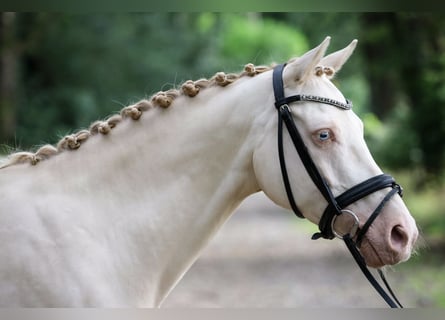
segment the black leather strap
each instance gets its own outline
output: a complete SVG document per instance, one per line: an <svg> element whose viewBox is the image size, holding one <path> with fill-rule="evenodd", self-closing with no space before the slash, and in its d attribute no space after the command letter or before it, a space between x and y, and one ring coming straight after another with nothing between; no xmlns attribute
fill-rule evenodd
<svg viewBox="0 0 445 320"><path fill-rule="evenodd" d="M387 174L382 174L373 177L362 182L349 189L337 197L336 198L336 203L340 208L344 208L353 203L379 190L390 187L396 189L401 195L401 190L400 186L396 184L394 178ZM320 220L319 225L320 232L313 235L312 239L317 239L321 237L327 239L333 239L334 235L331 229L331 222L335 214L337 214L337 209L330 204L329 203Z"/></svg>
<svg viewBox="0 0 445 320"><path fill-rule="evenodd" d="M337 204L334 196L326 181L321 175L313 161L305 144L294 123L290 109L287 103L299 100L293 100L294 96L290 98L284 98L284 90L282 77L282 73L285 66L284 64L275 68L273 72L273 85L275 98L276 102L275 105L278 110L278 145L281 168L284 184L290 204L295 214L300 217L303 217L303 215L297 206L293 197L284 158L283 143L283 137L282 122L284 122L286 126L291 139L305 168L312 180L323 196L337 214L341 214L341 209Z"/></svg>
<svg viewBox="0 0 445 320"><path fill-rule="evenodd" d="M282 74L283 70L286 64L282 64L275 67L276 73L274 70L273 81L273 86L279 90L274 89L275 93L275 105L277 109L281 106L287 104L294 102L305 101L309 101L321 103L331 105L341 109L348 110L352 109L352 102L348 99L344 102L338 101L333 99L312 95L307 95L301 94L285 97L284 92L285 91L280 89L285 87L283 85Z"/></svg>
<svg viewBox="0 0 445 320"><path fill-rule="evenodd" d="M307 172L314 183L323 196L329 204L334 210L337 214L341 214L341 210L337 203L333 194L325 179L321 175L318 169L313 161L305 144L295 125L289 107L286 105L282 105L279 110L281 117L282 121L284 121L291 139Z"/></svg>
<svg viewBox="0 0 445 320"><path fill-rule="evenodd" d="M395 187L388 192L380 203L367 220L363 227L358 231L356 239L356 247L360 247L364 236L368 230L370 226L374 221L380 213L385 205L396 193L400 194L399 190L401 189Z"/></svg>
<svg viewBox="0 0 445 320"><path fill-rule="evenodd" d="M399 308L397 307L403 308L402 304L399 301L392 290L382 272L379 269L379 274L383 281L392 298L388 294L377 281L367 267L362 255L358 250L355 243L349 235L345 235L343 239L346 245L357 264L365 276L371 284L380 295L391 308Z"/></svg>
<svg viewBox="0 0 445 320"><path fill-rule="evenodd" d="M299 218L304 218L304 216L296 204L293 194L287 171L287 169L284 155L283 142L283 125L282 115L279 111L278 120L278 146L280 166L283 180L283 184L284 184L288 200L293 211Z"/></svg>

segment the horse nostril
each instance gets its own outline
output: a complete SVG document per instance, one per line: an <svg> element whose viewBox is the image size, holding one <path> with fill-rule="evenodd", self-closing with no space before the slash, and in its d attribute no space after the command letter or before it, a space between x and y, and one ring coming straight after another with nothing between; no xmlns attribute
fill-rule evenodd
<svg viewBox="0 0 445 320"><path fill-rule="evenodd" d="M400 251L404 249L408 243L408 236L403 227L399 225L397 225L391 229L391 244L393 248L397 251Z"/></svg>

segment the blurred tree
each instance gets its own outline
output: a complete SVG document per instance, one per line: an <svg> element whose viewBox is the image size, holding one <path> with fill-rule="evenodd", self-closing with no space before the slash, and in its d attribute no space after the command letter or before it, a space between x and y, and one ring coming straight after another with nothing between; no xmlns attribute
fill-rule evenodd
<svg viewBox="0 0 445 320"><path fill-rule="evenodd" d="M408 167L419 164L429 173L436 177L443 170L445 163L445 145L442 139L445 133L445 36L443 32L445 25L444 14L376 13L367 13L361 15L364 44L364 58L368 67L366 71L371 89L371 108L379 117L389 122L397 120L397 125L390 131L391 135L380 152L385 155L381 158L388 164L398 167ZM403 111L405 107L409 107L409 112Z"/></svg>
<svg viewBox="0 0 445 320"><path fill-rule="evenodd" d="M32 13L17 15L17 28L21 39L31 38L21 57L21 80L22 92L19 102L17 133L21 147L26 147L56 138L54 133L63 135L74 129L87 125L92 121L120 109L122 105L126 105L167 87L171 87L185 78L195 68L198 72L207 70L207 66L199 64L200 57L196 52L207 46L206 37L194 34L193 15L177 14L96 14L82 15L47 13Z"/></svg>
<svg viewBox="0 0 445 320"><path fill-rule="evenodd" d="M268 64L272 62L280 63L287 60L292 57L302 54L308 50L309 46L305 36L298 28L293 28L283 22L279 22L267 18L258 13L250 13L245 16L241 15L224 15L222 20L224 31L220 36L220 57L232 68L240 69L240 65L250 62L257 64Z"/></svg>
<svg viewBox="0 0 445 320"><path fill-rule="evenodd" d="M0 141L6 141L10 140L14 137L16 120L17 94L17 63L19 52L16 41L15 28L15 13L1 13L0 16Z"/></svg>
<svg viewBox="0 0 445 320"><path fill-rule="evenodd" d="M406 93L409 99L411 110L409 121L410 127L417 133L419 146L422 153L422 165L434 176L438 176L445 166L445 144L443 138L445 134L445 35L443 31L445 27L445 18L443 14L438 15L430 14L419 14L415 15L404 15L400 17L400 23L402 28L400 36L404 37L402 41L406 44L406 48L403 52L406 60L402 70L402 75Z"/></svg>
<svg viewBox="0 0 445 320"><path fill-rule="evenodd" d="M363 66L367 76L371 91L370 100L370 105L373 111L380 119L384 119L390 112L396 104L397 99L400 92L400 80L398 79L400 74L400 52L397 45L393 42L398 38L394 26L396 23L396 16L392 13L368 13L361 15L361 24L363 27L360 35L363 58L365 62Z"/></svg>
<svg viewBox="0 0 445 320"><path fill-rule="evenodd" d="M3 33L8 37L14 36L15 42L22 43L20 55L12 54L18 65L18 79L5 75L5 79L17 85L16 108L2 102L2 110L15 110L16 118L9 117L8 121L18 141L13 141L18 148L28 148L32 145L57 141L56 135L64 135L95 120L118 110L125 105L150 95L156 91L169 89L190 78L208 77L217 71L240 71L245 63L267 64L276 59L286 59L296 53L301 53L307 49L305 37L294 28L250 14L183 13L139 14L81 14L43 13L20 13L15 15L14 24ZM1 38L5 54L16 49L8 42ZM2 141L12 142L3 136ZM285 46L277 46L278 41ZM1 120L6 121L5 114Z"/></svg>

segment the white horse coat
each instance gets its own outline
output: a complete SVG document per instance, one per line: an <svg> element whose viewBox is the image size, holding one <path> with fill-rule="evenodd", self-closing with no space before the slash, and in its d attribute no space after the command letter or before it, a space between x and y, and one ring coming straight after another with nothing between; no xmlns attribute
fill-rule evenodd
<svg viewBox="0 0 445 320"><path fill-rule="evenodd" d="M179 94L169 108L152 108L144 112L138 121L124 119L109 134L92 136L77 150L59 152L34 166L27 164L8 165L0 171L0 306L113 306L158 306L198 256L200 251L245 197L262 189L276 204L289 208L282 183L276 147L276 116L270 70L251 77L244 76L224 87L215 85L204 88L194 97ZM336 193L380 172L363 141L362 124L352 112L307 102L292 108L296 118L316 162ZM407 260L417 233L414 222L400 199L391 201L389 208L369 232L368 241L373 250L363 253L372 266L379 259L384 264ZM339 100L344 98L325 75L314 75L314 67L321 64L338 70L352 52L355 44L321 60L329 42L328 38L318 47L287 65L285 76L285 88L291 92L316 93ZM295 159L289 170L295 187L296 199L308 219L317 223L326 203L306 174L295 152L289 146L286 152L289 159ZM403 244L397 244L397 258L385 258L395 251L382 234L388 234L388 226L401 225L407 238ZM327 127L336 136L330 145L317 146L316 131ZM365 217L375 205L377 195L357 203L355 210ZM346 165L342 156L346 151L352 161Z"/></svg>

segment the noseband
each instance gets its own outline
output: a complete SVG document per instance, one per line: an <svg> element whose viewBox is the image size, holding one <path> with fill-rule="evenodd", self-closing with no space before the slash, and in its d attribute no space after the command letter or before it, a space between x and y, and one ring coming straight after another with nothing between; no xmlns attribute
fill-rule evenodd
<svg viewBox="0 0 445 320"><path fill-rule="evenodd" d="M307 148L294 122L289 105L294 102L305 101L327 104L345 110L352 109L352 103L348 100L342 102L322 97L311 95L297 95L285 97L282 75L285 64L275 66L273 73L273 86L275 98L275 106L278 111L278 148L280 164L284 185L291 208L298 217L304 218L294 199L287 171L283 145L283 121L288 131L290 137L305 168L315 185L326 200L328 204L319 222L319 231L312 236L314 240L319 238L332 239L336 237L343 239L360 268L372 285L387 303L394 308L402 306L390 288L381 270L378 271L385 285L393 298L390 297L373 276L367 267L364 259L359 250L363 238L370 226L381 212L385 204L397 193L402 197L402 189L390 175L384 174L375 176L352 187L336 197L332 193L331 189L313 161ZM392 188L383 199L361 228L359 226L359 219L355 213L344 208L375 192L386 188ZM353 225L349 233L341 234L335 230L335 220L342 215L350 215L353 221Z"/></svg>

